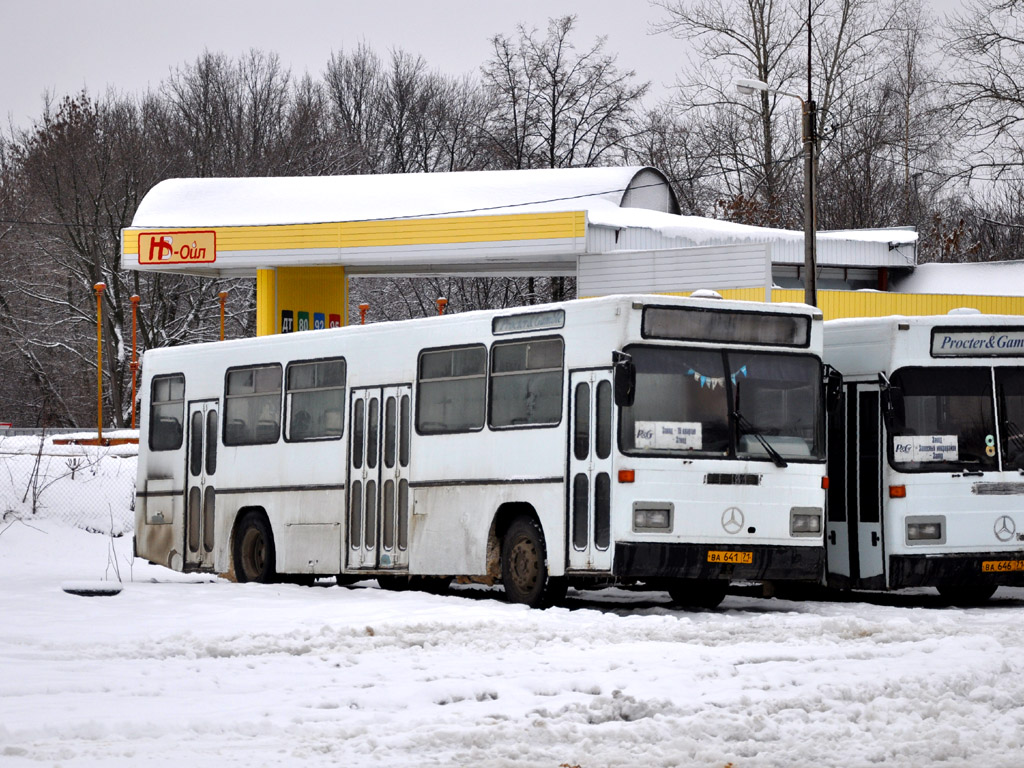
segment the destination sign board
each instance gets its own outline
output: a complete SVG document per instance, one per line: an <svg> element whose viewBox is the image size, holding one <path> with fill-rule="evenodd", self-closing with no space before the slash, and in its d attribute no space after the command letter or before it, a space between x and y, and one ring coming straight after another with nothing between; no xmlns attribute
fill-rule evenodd
<svg viewBox="0 0 1024 768"><path fill-rule="evenodd" d="M932 331L931 352L932 357L981 357L1020 356L1024 355L1024 328L1002 328L989 326L968 329L964 328L937 328Z"/></svg>

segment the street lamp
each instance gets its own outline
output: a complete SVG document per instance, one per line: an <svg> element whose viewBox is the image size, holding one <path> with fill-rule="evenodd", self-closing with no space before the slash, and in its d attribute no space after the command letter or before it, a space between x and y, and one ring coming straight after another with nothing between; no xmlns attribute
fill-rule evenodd
<svg viewBox="0 0 1024 768"><path fill-rule="evenodd" d="M817 307L816 288L816 253L817 207L816 171L817 161L816 103L812 98L805 99L794 93L772 88L763 81L751 79L741 79L736 81L735 86L738 93L745 96L754 95L759 92L773 93L794 98L801 102L802 110L802 131L804 151L805 186L804 192L805 274L805 304Z"/></svg>

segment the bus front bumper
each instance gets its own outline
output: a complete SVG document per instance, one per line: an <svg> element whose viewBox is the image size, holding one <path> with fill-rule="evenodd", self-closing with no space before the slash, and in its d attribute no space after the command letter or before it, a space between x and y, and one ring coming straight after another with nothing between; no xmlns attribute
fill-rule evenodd
<svg viewBox="0 0 1024 768"><path fill-rule="evenodd" d="M614 575L621 579L726 579L734 581L802 581L819 582L824 572L825 553L823 546L755 546L704 544L681 544L638 542L620 542L615 546Z"/></svg>
<svg viewBox="0 0 1024 768"><path fill-rule="evenodd" d="M987 585L1008 586L1024 586L1024 552L997 552L948 555L890 555L888 580L889 588Z"/></svg>

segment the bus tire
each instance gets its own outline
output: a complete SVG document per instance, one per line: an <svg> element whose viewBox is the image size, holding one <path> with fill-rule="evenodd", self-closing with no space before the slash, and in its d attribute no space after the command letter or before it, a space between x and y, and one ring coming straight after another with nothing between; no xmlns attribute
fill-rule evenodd
<svg viewBox="0 0 1024 768"><path fill-rule="evenodd" d="M567 588L566 579L552 579L548 574L545 539L539 524L533 518L519 517L513 521L503 537L501 566L502 582L508 602L524 604L534 608L549 607L564 598Z"/></svg>
<svg viewBox="0 0 1024 768"><path fill-rule="evenodd" d="M974 586L946 586L937 588L940 596L950 605L958 607L977 607L986 603L996 591L997 587L993 585L976 585Z"/></svg>
<svg viewBox="0 0 1024 768"><path fill-rule="evenodd" d="M452 578L445 576L423 576L413 578L413 588L419 591L434 595L444 595L448 594Z"/></svg>
<svg viewBox="0 0 1024 768"><path fill-rule="evenodd" d="M236 580L241 583L248 582L271 583L276 580L275 557L275 548L272 531L266 517L259 513L249 513L239 522L235 538L233 555Z"/></svg>
<svg viewBox="0 0 1024 768"><path fill-rule="evenodd" d="M408 590L411 586L410 577L405 574L398 575L394 574L388 574L386 575L380 575L376 576L376 580L380 589L387 591L399 592Z"/></svg>
<svg viewBox="0 0 1024 768"><path fill-rule="evenodd" d="M675 605L685 608L710 609L718 607L726 595L729 582L724 580L706 581L679 579L669 584L667 590Z"/></svg>

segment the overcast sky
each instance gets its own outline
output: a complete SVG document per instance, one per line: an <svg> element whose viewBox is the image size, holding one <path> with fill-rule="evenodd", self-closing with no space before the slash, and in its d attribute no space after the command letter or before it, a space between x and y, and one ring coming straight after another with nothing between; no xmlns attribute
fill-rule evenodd
<svg viewBox="0 0 1024 768"><path fill-rule="evenodd" d="M489 38L499 32L514 34L517 24L544 29L549 17L578 14L578 25L573 40L580 47L592 43L598 35L607 35L607 51L618 55L619 68L636 70L639 81L651 80L655 97L667 96L686 51L685 44L665 34L651 35L651 25L665 19L664 12L644 0L327 0L78 0L0 0L0 19L6 32L0 50L0 119L25 128L41 114L44 90L58 97L86 88L95 95L111 87L123 93L138 93L157 86L176 67L192 62L205 48L236 58L251 48L277 53L295 75L321 73L333 51L350 50L362 40L383 56L392 47L423 55L430 67L452 76L475 71L489 56ZM942 8L959 5L959 0L939 0L930 4Z"/></svg>
<svg viewBox="0 0 1024 768"><path fill-rule="evenodd" d="M41 114L45 89L59 97L87 86L91 93L102 93L109 86L126 93L137 93L158 85L175 67L194 61L205 48L235 58L252 47L278 53L295 74L320 74L333 51L350 50L362 40L383 56L393 47L423 55L430 67L452 75L475 72L489 55L489 38L499 32L514 34L517 23L544 29L548 18L573 13L579 16L574 40L579 47L591 43L600 35L608 35L607 51L618 54L620 69L636 69L639 80L652 80L657 87L673 83L683 44L665 35L649 36L649 26L664 15L645 0L415 0L246 0L176 0L159 3L147 0L0 0L0 18L6 31L0 53L0 116L24 127Z"/></svg>

